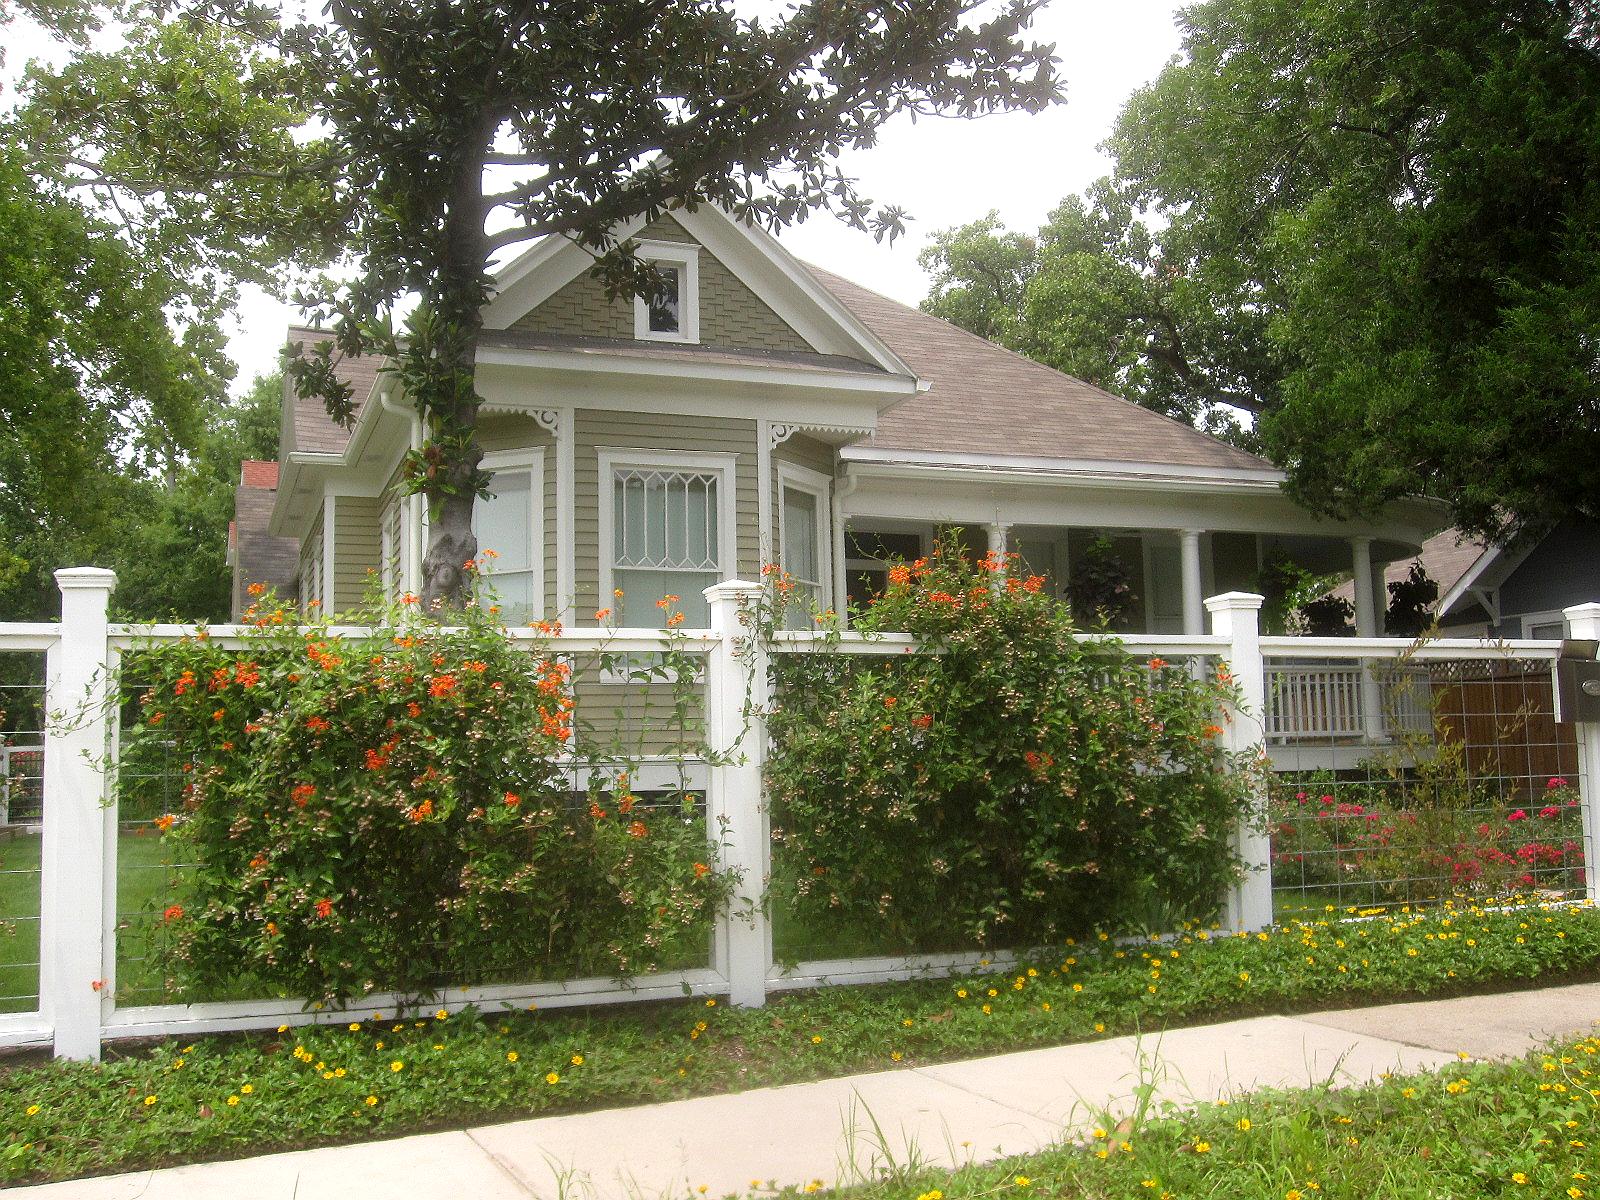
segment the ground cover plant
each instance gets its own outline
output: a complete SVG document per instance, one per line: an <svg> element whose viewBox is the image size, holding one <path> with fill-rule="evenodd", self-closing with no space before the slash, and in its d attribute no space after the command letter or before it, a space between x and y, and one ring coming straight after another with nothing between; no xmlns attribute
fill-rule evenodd
<svg viewBox="0 0 1600 1200"><path fill-rule="evenodd" d="M1371 1197L1528 1197L1574 1200L1600 1195L1600 1036L1561 1041L1525 1059L1506 1063L1461 1063L1443 1070L1388 1077L1362 1088L1263 1090L1180 1111L1162 1108L1140 1119L1104 1120L1075 1142L1041 1153L947 1171L895 1170L886 1179L836 1193L846 1200L975 1200L992 1197L1058 1196L1174 1200L1187 1197L1227 1197L1231 1200L1366 1200Z"/></svg>
<svg viewBox="0 0 1600 1200"><path fill-rule="evenodd" d="M929 557L889 567L886 588L853 622L860 632L907 632L920 639L918 652L877 657L804 654L774 655L778 700L771 715L767 781L773 816L773 911L779 929L828 930L829 950L983 949L1047 944L1100 927L1124 931L1172 929L1185 920L1208 921L1240 870L1231 834L1247 815L1256 773L1220 748L1224 707L1237 696L1225 668L1190 673L1189 664L1133 655L1113 638L1086 639L1066 602L1052 596L1016 555L968 556L957 537L946 537ZM778 952L817 950L780 935Z"/></svg>
<svg viewBox="0 0 1600 1200"><path fill-rule="evenodd" d="M1261 1012L1299 1010L1600 975L1600 914L1587 905L1495 911L1445 905L1426 911L1401 909L1364 918L1352 911L1245 936L1194 928L1171 940L1123 944L1095 936L994 973L775 996L765 1009L736 1010L710 997L605 1011L353 1012L333 1025L155 1043L111 1054L103 1064L15 1060L0 1072L0 1167L11 1181L52 1178L390 1135L426 1128L688 1096L1077 1041Z"/></svg>

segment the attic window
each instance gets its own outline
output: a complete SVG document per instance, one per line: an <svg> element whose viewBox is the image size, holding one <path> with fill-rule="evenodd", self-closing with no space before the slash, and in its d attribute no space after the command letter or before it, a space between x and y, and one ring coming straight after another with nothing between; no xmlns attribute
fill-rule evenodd
<svg viewBox="0 0 1600 1200"><path fill-rule="evenodd" d="M652 265L660 277L660 287L653 295L635 298L635 337L641 340L680 342L698 342L698 246L681 243L647 243L640 246L640 257Z"/></svg>

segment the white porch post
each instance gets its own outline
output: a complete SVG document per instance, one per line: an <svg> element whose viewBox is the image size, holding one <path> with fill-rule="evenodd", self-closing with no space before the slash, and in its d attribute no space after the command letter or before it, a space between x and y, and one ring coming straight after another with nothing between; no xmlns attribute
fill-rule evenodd
<svg viewBox="0 0 1600 1200"><path fill-rule="evenodd" d="M705 721L708 748L723 759L708 769L707 818L720 866L738 872L739 879L726 911L718 918L712 966L728 980L732 1005L755 1007L764 1005L768 968L772 961L770 925L762 902L769 874L770 850L769 816L763 797L762 772L766 739L765 715L768 686L768 652L747 622L762 593L761 585L737 580L712 585L703 591L710 605L711 630L717 639L707 656Z"/></svg>
<svg viewBox="0 0 1600 1200"><path fill-rule="evenodd" d="M54 574L62 595L61 638L47 658L43 825L41 856L40 988L42 1012L53 1027L55 1057L99 1060L103 1005L109 994L105 970L106 850L115 832L116 809L108 805L108 777L103 763L111 748L110 657L107 639L107 608L117 578L112 571L94 568L61 569Z"/></svg>
<svg viewBox="0 0 1600 1200"><path fill-rule="evenodd" d="M1600 903L1600 874L1593 867L1600 858L1600 724L1583 722L1575 724L1578 746L1579 762L1578 781L1581 807L1582 837L1587 897L1591 903ZM1587 603L1563 609L1569 638L1600 641L1600 603Z"/></svg>
<svg viewBox="0 0 1600 1200"><path fill-rule="evenodd" d="M1361 536L1351 538L1356 635L1366 638L1382 636L1375 602L1374 570L1371 556L1372 537ZM1362 729L1368 744L1387 740L1379 686L1371 662L1363 662L1361 688Z"/></svg>
<svg viewBox="0 0 1600 1200"><path fill-rule="evenodd" d="M1205 599L1203 595L1201 544L1202 531L1197 529L1185 529L1180 532L1181 548L1183 621L1183 633L1190 635L1203 634L1205 630Z"/></svg>
<svg viewBox="0 0 1600 1200"><path fill-rule="evenodd" d="M1264 597L1253 593L1231 592L1205 599L1204 603L1211 616L1211 633L1230 640L1226 665L1241 694L1239 706L1230 706L1224 715L1221 741L1226 751L1264 757L1265 664L1260 645L1259 614ZM1227 926L1235 931L1265 929L1273 923L1271 855L1266 793L1263 787L1253 795L1251 808L1235 834L1235 849L1249 874L1227 894L1225 905Z"/></svg>
<svg viewBox="0 0 1600 1200"><path fill-rule="evenodd" d="M992 554L998 557L1003 557L1008 551L1008 535L1011 524L996 521L987 524L985 528L987 537L987 550Z"/></svg>

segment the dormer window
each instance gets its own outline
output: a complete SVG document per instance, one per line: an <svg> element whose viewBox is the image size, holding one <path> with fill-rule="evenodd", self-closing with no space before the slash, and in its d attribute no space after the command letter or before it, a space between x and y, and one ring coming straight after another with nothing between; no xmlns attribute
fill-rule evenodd
<svg viewBox="0 0 1600 1200"><path fill-rule="evenodd" d="M641 340L677 342L698 342L698 246L688 244L647 242L640 245L640 257L651 264L659 277L659 286L652 296L635 298L635 337Z"/></svg>

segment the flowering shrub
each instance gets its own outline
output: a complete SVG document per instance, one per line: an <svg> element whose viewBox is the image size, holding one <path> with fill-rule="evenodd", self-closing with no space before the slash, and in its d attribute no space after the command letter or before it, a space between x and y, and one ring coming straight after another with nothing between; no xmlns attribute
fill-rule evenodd
<svg viewBox="0 0 1600 1200"><path fill-rule="evenodd" d="M403 608L369 614L375 626L361 637L340 637L326 621L296 628L288 611L265 597L247 615L254 628L242 650L221 648L205 633L140 650L125 661L124 678L137 680L138 720L125 739L124 763L175 758L183 780L175 806L125 773L121 813L149 818L190 868L179 897L159 918L182 991L253 987L337 1002L380 988L418 997L447 984L645 971L704 956L714 911L729 891L729 879L713 868L705 821L689 798L649 805L630 791L625 767L592 764L588 792L575 795L570 778L575 707L570 666L544 643L513 643L487 614L471 608L450 629L408 616Z"/></svg>
<svg viewBox="0 0 1600 1200"><path fill-rule="evenodd" d="M970 563L948 542L929 559L891 567L886 591L858 619L863 631L906 631L922 639L922 652L889 657L775 655L778 701L770 721L773 745L767 769L773 814L775 920L892 950L1035 945L1094 928L1171 927L1183 917L1209 917L1239 868L1229 838L1244 810L1253 772L1231 769L1216 741L1221 704L1232 693L1225 671L1195 679L1185 665L1133 657L1116 640L1081 640L1064 603L1045 594L1041 578L1018 573L1016 557Z"/></svg>
<svg viewBox="0 0 1600 1200"><path fill-rule="evenodd" d="M1533 888L1565 893L1582 890L1585 881L1580 802L1576 787L1563 777L1549 777L1540 794L1501 799L1495 779L1463 782L1446 795L1433 779L1348 783L1323 772L1300 777L1285 777L1273 788L1272 809L1273 868L1281 886L1359 891L1373 901L1424 899L1447 895L1508 896Z"/></svg>

